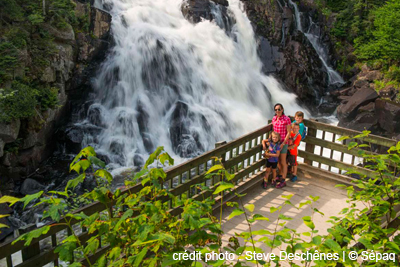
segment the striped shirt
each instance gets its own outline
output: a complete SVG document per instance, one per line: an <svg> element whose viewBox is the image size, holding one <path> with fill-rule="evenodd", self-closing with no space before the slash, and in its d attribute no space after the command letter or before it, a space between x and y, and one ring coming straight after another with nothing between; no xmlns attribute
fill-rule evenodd
<svg viewBox="0 0 400 267"><path fill-rule="evenodd" d="M290 125L291 123L291 122L290 118L283 114L282 115L282 116L278 118L277 116L274 116L272 120L273 128L274 131L280 134L281 139L282 143L283 141L286 137L287 133L287 125ZM284 143L287 144L287 143L288 142Z"/></svg>

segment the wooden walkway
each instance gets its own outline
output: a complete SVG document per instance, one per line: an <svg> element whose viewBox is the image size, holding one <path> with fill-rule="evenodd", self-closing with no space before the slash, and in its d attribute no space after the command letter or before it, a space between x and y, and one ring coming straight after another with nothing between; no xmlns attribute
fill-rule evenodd
<svg viewBox="0 0 400 267"><path fill-rule="evenodd" d="M342 209L350 205L346 203L347 197L347 190L335 187L338 183L347 184L347 179L340 175L325 175L326 172L322 171L310 172L307 167L300 171L296 182L287 181L287 186L281 189L271 188L264 189L258 184L247 192L246 196L242 198L243 204L255 204L254 213L263 215L271 220L269 221L257 221L252 224L252 231L266 229L274 233L279 212L270 213L270 208L273 207L277 208L283 204L286 199L281 197L283 195L294 195L290 200L296 207L302 202L309 200L309 195L321 197L313 206L325 214L314 213L314 223L320 234L327 234L327 229L333 225L327 222L330 216L337 216ZM222 214L223 222L222 228L225 234L223 240L226 245L229 241L229 238L239 232L248 231L248 226L244 215L237 216L229 220L228 217L234 208L225 207ZM285 225L289 228L294 229L299 233L311 231L303 222L302 217L312 215L312 211L309 205L304 206L299 210L289 205L285 205L281 210L281 214L294 218ZM259 242L255 244L266 253L272 252L265 244ZM279 255L279 251L286 249L282 247L274 250L273 252ZM288 263L280 262L282 266L289 266ZM239 239L242 246L244 241ZM301 237L306 240L306 236ZM256 239L262 236L256 236ZM338 181L343 178L342 182Z"/></svg>

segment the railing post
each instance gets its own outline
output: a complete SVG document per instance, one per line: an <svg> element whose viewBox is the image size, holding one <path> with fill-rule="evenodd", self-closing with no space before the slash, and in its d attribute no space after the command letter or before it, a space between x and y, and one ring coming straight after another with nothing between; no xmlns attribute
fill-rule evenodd
<svg viewBox="0 0 400 267"><path fill-rule="evenodd" d="M221 147L222 146L226 144L228 142L224 141L220 141L220 142L215 143L215 148ZM222 165L225 161L226 154L224 152L221 156L220 154L221 159L221 163ZM217 183L218 181L217 182L217 177L212 178L214 179L213 181L213 185ZM221 179L223 177L220 177L220 181Z"/></svg>
<svg viewBox="0 0 400 267"><path fill-rule="evenodd" d="M306 142L306 146L305 151L310 153L314 154L315 146L316 145L310 144ZM307 136L314 137L316 137L317 129L309 127L308 128ZM305 164L313 166L312 165L313 161L305 158L304 161ZM311 121L315 121L317 120L311 119L309 120Z"/></svg>
<svg viewBox="0 0 400 267"><path fill-rule="evenodd" d="M30 245L22 250L22 260L23 262L31 258L40 254L40 247L39 242L37 242L35 243ZM36 225L34 224L30 224L20 228L19 231L20 235L31 231L36 229Z"/></svg>

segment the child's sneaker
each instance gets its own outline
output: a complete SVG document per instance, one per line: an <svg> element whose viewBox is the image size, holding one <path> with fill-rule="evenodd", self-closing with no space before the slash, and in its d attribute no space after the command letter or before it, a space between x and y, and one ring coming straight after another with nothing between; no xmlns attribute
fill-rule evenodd
<svg viewBox="0 0 400 267"><path fill-rule="evenodd" d="M282 182L280 182L280 183L276 185L276 188L280 189L281 188L285 187L286 186L286 182L284 181Z"/></svg>
<svg viewBox="0 0 400 267"><path fill-rule="evenodd" d="M275 179L273 179L271 184L274 188L276 185L276 184L280 182L280 181L279 177L275 177Z"/></svg>
<svg viewBox="0 0 400 267"><path fill-rule="evenodd" d="M263 189L267 189L268 185L266 181L263 181Z"/></svg>
<svg viewBox="0 0 400 267"><path fill-rule="evenodd" d="M291 179L292 183L293 182L297 181L297 176L293 176Z"/></svg>

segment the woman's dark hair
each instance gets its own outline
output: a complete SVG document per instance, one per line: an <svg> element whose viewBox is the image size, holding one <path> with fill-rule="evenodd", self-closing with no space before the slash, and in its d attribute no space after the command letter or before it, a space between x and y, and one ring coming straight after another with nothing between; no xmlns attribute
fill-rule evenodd
<svg viewBox="0 0 400 267"><path fill-rule="evenodd" d="M276 103L274 106L274 110L275 112L275 107L278 106L280 106L281 107L283 112L281 113L284 115L285 115L283 105L280 103Z"/></svg>

